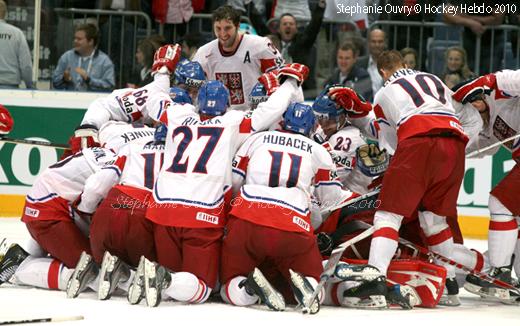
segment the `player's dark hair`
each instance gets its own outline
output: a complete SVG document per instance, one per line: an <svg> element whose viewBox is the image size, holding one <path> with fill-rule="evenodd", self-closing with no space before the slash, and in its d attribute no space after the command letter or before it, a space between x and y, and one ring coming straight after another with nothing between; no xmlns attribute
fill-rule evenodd
<svg viewBox="0 0 520 326"><path fill-rule="evenodd" d="M96 26L92 24L81 24L76 27L75 32L82 31L84 31L87 40L93 40L94 42L94 46L98 46L98 30Z"/></svg>
<svg viewBox="0 0 520 326"><path fill-rule="evenodd" d="M214 11L212 15L212 22L214 23L217 21L224 20L228 20L232 21L235 26L239 26L240 21L240 17L241 15L239 11L228 5L224 5L219 7L215 10Z"/></svg>
<svg viewBox="0 0 520 326"><path fill-rule="evenodd" d="M402 57L399 51L395 50L385 50L378 56L377 61L377 65L378 71L383 70L390 71L395 69L404 68L404 62Z"/></svg>

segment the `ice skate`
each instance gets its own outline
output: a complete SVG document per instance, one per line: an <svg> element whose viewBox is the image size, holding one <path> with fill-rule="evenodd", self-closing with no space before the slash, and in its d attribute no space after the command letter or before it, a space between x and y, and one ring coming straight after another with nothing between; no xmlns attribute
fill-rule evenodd
<svg viewBox="0 0 520 326"><path fill-rule="evenodd" d="M162 266L156 263L152 262L145 258L144 269L144 283L145 295L147 306L151 307L155 307L159 305L161 301L161 294L162 290L168 288L171 282L171 275L169 270Z"/></svg>
<svg viewBox="0 0 520 326"><path fill-rule="evenodd" d="M105 300L109 299L117 287L119 283L124 282L128 280L130 276L130 266L121 260L116 256L111 255L107 250L103 257L99 277L100 275L100 280L98 290L98 300Z"/></svg>
<svg viewBox="0 0 520 326"><path fill-rule="evenodd" d="M87 287L96 277L98 275L99 269L91 256L83 251L72 275L67 284L66 292L67 294L67 298L76 298L80 293L84 291Z"/></svg>
<svg viewBox="0 0 520 326"><path fill-rule="evenodd" d="M9 281L16 271L20 265L29 255L22 247L17 244L12 244L0 260L0 285L4 283Z"/></svg>
<svg viewBox="0 0 520 326"><path fill-rule="evenodd" d="M283 311L285 308L285 301L283 297L268 281L258 268L255 268L254 271L249 274L243 285L245 286L247 292L252 294L256 294L261 300L264 303L271 309L277 311Z"/></svg>
<svg viewBox="0 0 520 326"><path fill-rule="evenodd" d="M308 310L306 308L304 304L308 302L314 291L314 288L305 276L290 269L291 287L293 291L295 298L298 302L298 306L302 307L304 313L316 314L320 308L319 298L317 296L310 306Z"/></svg>

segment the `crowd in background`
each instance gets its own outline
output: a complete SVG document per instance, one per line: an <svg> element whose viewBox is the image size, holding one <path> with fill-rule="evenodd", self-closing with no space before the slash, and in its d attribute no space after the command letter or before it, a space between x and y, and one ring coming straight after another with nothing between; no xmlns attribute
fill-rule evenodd
<svg viewBox="0 0 520 326"><path fill-rule="evenodd" d="M110 16L84 14L70 22L75 23L73 39L63 40L51 50L54 61L50 78L51 89L86 91L110 91L115 88L142 86L151 80L150 71L153 53L162 44L177 42L183 45L183 56L190 59L197 48L213 38L211 22L194 15L209 13L222 4L228 3L242 12L245 23L240 25L244 32L268 37L281 52L286 62L300 62L310 67L311 73L304 89L306 98L313 98L327 83L349 85L370 100L382 86L382 80L378 73L375 59L384 49L395 49L401 52L410 68L437 74L449 87L476 76L475 71L480 75L505 68L516 68L518 33L501 30L492 31L490 27L506 24L518 26L520 14L462 15L434 15L412 12L409 16L384 12L379 15L355 14L337 14L337 4L413 6L426 3L422 0L288 0L284 1L262 0L102 0L93 1L55 0L46 2L42 9L43 31L46 19L55 8L99 9L119 13L123 11L146 13L152 22L152 36L143 34L143 24L119 15ZM0 1L0 49L11 49L0 59L0 88L18 88L22 80L27 88L33 88L33 82L28 72L32 66L27 46L20 29L6 22L6 7L4 1ZM462 32L460 39L443 40L437 43L435 27L421 28L372 24L377 21L438 22L459 25ZM481 37L480 66L476 67L475 49L477 36ZM31 5L21 1L5 1L9 8ZM443 2L456 5L475 1L449 0ZM507 63L505 51L510 51L513 65ZM442 58L431 56L432 52L443 52ZM438 0L430 4L439 4L444 1ZM503 44L511 44L509 49ZM59 22L56 28L62 29Z"/></svg>

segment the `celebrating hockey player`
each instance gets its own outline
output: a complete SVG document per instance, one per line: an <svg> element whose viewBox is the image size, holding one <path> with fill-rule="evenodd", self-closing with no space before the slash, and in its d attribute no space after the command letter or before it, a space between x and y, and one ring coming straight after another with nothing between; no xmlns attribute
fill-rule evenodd
<svg viewBox="0 0 520 326"><path fill-rule="evenodd" d="M194 61L190 61L186 60L179 63L176 68L174 73L176 84L176 86L181 88L187 91L192 101L196 101L198 94L199 89L206 80L205 74L200 63Z"/></svg>
<svg viewBox="0 0 520 326"><path fill-rule="evenodd" d="M315 130L315 118L311 107L300 103L292 103L284 114L283 131L272 131L259 133L249 138L239 150L233 163L234 169L233 188L238 194L230 214L230 219L227 226L228 232L223 245L222 257L221 280L225 285L221 290L221 294L226 302L241 306L254 304L259 298L270 308L277 311L286 309L283 296L274 289L258 268L264 261L271 260L277 269L291 285L297 302L302 305L310 298L322 271L321 258L310 221L310 198L311 186L315 187L318 201L342 202L352 194L341 190L341 185L335 178L335 166L327 150L307 137ZM317 313L319 309L319 300L312 304L311 313Z"/></svg>
<svg viewBox="0 0 520 326"><path fill-rule="evenodd" d="M503 141L518 134L520 130L519 124L520 120L520 71L503 70L499 72L485 75L458 86L453 95L453 99L462 103L471 102L479 112L484 122L477 140L469 144L468 151L478 150L488 145ZM516 248L520 250L520 244L518 240L518 221L520 214L520 203L518 199L518 189L520 189L520 169L518 162L520 155L520 137L506 142L502 146L512 152L512 156L516 163L509 173L492 189L489 198L490 221L488 238L489 246L489 258L492 269L489 275L507 283L511 283L512 256ZM507 301L511 300L508 290L499 289L491 283L479 279L472 275L468 275L465 287L468 291L487 297L498 297ZM480 154L485 155L493 154L501 147L497 146L490 151ZM515 261L516 273L520 273L520 264Z"/></svg>
<svg viewBox="0 0 520 326"><path fill-rule="evenodd" d="M379 134L379 143L390 152L393 156L384 178L380 195L381 204L375 214L374 223L376 230L372 238L369 259L369 263L385 273L397 247L398 233L403 218L413 216L415 211L419 209L419 221L429 244L429 248L452 259L453 239L445 216L457 216L456 201L464 172L464 151L467 138L462 129L451 104L451 98L446 98L447 88L436 76L404 68L402 58L397 51L384 51L378 59L378 68L385 81L385 87L376 94L374 109L380 127ZM348 87L334 87L329 90L330 97L344 108L351 117L366 116L373 107ZM456 282L454 267L444 263L447 269L450 283ZM452 294L458 291L458 286L451 286Z"/></svg>
<svg viewBox="0 0 520 326"><path fill-rule="evenodd" d="M247 98L261 74L272 68L281 66L283 62L281 55L268 38L247 34L242 34L238 32L240 20L240 12L227 5L218 8L212 13L213 30L217 39L212 41L198 49L193 59L202 65L208 79L221 81L228 89L230 93L230 109L248 110Z"/></svg>
<svg viewBox="0 0 520 326"><path fill-rule="evenodd" d="M164 164L155 183L153 197L154 201L148 209L146 216L155 223L154 235L159 267L144 258L144 281L137 280L133 283L141 286L148 306L157 306L161 300L161 292L177 301L204 302L216 284L220 257L221 239L231 191L231 162L233 155L246 138L256 131L264 130L279 119L296 94L299 94L299 86L305 79L308 73L308 68L298 64L292 64L280 69L278 76L284 82L271 97L250 114L238 111L227 112L229 93L220 81L208 81L199 91L197 114L195 107L189 104L175 105L161 114L160 120L168 125ZM163 266L177 272L172 275Z"/></svg>

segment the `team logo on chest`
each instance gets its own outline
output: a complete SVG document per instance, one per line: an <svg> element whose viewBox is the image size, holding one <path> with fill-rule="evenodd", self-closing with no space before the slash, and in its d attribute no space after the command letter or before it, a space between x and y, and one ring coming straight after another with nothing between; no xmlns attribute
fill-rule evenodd
<svg viewBox="0 0 520 326"><path fill-rule="evenodd" d="M220 72L215 74L216 80L221 81L228 89L230 93L230 101L231 105L236 105L244 103L244 94L242 80L242 76L241 72L236 72L230 73Z"/></svg>

